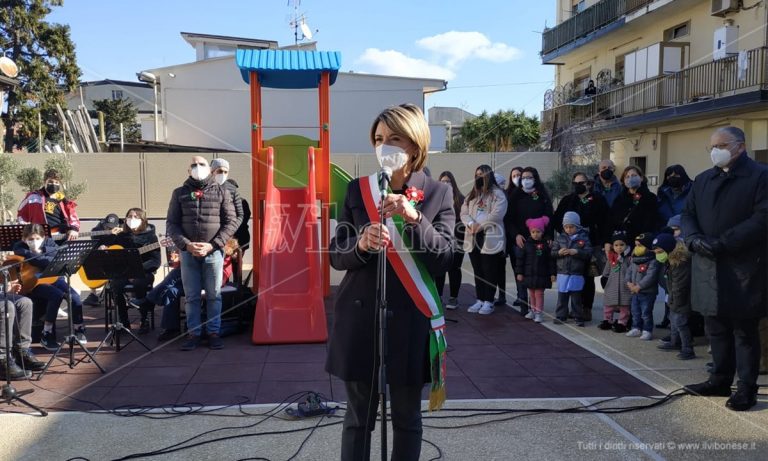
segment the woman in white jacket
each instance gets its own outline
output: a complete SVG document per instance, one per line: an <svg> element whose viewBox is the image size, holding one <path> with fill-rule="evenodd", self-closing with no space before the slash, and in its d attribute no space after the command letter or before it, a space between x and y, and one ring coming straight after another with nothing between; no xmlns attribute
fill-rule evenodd
<svg viewBox="0 0 768 461"><path fill-rule="evenodd" d="M503 221L507 206L506 196L495 180L491 167L487 165L481 165L476 169L474 186L468 195L461 208L461 220L466 227L464 246L465 251L469 254L475 277L475 284L477 301L468 308L468 312L486 315L491 314L494 310L493 302L496 286L496 271L505 258L505 235Z"/></svg>

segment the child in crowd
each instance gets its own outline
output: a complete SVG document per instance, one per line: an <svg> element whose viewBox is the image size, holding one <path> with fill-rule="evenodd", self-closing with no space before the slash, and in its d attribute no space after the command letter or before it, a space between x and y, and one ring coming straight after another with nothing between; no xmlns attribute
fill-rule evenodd
<svg viewBox="0 0 768 461"><path fill-rule="evenodd" d="M515 271L517 281L522 283L528 291L530 309L525 318L532 319L537 323L542 323L543 319L544 293L545 289L551 288L551 284L555 281L556 270L554 260L550 255L551 251L549 244L543 240L544 232L549 222L549 217L543 216L538 218L525 220L531 236L526 242L521 252L521 257L517 258Z"/></svg>
<svg viewBox="0 0 768 461"><path fill-rule="evenodd" d="M692 342L692 336L688 323L688 319L691 309L690 301L691 279L691 265L690 256L684 242L677 240L670 234L659 234L653 242L653 249L659 262L665 266L664 276L662 282L668 294L668 303L670 311L670 340L661 342L657 347L663 350L681 350L676 356L681 360L689 360L695 358Z"/></svg>
<svg viewBox="0 0 768 461"><path fill-rule="evenodd" d="M584 276L586 266L591 259L592 253L588 232L580 225L580 217L577 212L568 211L563 218L563 227L564 233L558 234L553 243L551 251L551 256L557 260L557 274L558 298L555 324L562 324L567 320L569 300L571 301L574 315L577 326L584 327L582 303L581 296L585 281Z"/></svg>
<svg viewBox="0 0 768 461"><path fill-rule="evenodd" d="M653 328L653 311L655 299L658 293L658 285L661 272L661 265L656 259L656 255L651 250L653 242L653 235L649 233L643 233L636 237L630 265L626 278L626 284L632 294L631 305L631 311L633 322L632 328L626 335L630 337L638 337L642 340L651 340Z"/></svg>
<svg viewBox="0 0 768 461"><path fill-rule="evenodd" d="M604 320L597 326L603 330L613 329L615 333L623 333L628 331L628 322L630 318L630 307L632 294L625 282L630 262L630 248L627 244L627 235L621 231L616 231L612 237L612 247L602 275L607 281L604 291ZM619 312L619 318L614 322L613 317L615 311Z"/></svg>

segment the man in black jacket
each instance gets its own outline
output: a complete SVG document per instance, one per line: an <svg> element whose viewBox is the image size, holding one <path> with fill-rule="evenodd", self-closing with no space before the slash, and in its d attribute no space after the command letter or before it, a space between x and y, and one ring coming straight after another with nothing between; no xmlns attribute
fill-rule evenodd
<svg viewBox="0 0 768 461"><path fill-rule="evenodd" d="M222 281L223 249L226 243L233 235L237 227L234 206L230 193L223 187L217 184L206 159L195 155L188 170L189 176L182 186L174 190L170 202L167 215L166 228L167 232L181 252L182 283L185 289L186 302L185 307L189 336L181 346L182 350L193 350L199 345L201 336L201 289L206 291L207 322L205 326L210 349L221 349L223 345L220 335L221 296L220 291Z"/></svg>
<svg viewBox="0 0 768 461"><path fill-rule="evenodd" d="M730 396L725 405L734 411L745 411L756 404L757 384L760 357L759 320L766 315L766 281L768 258L766 239L768 224L768 169L747 157L744 131L738 128L729 126L718 129L711 137L711 156L714 167L697 176L682 213L682 229L687 244L693 253L692 266L691 299L692 308L705 316L706 328L710 338L714 366L706 382L685 386L689 393L707 396ZM738 375L737 390L732 395L731 386L734 376Z"/></svg>

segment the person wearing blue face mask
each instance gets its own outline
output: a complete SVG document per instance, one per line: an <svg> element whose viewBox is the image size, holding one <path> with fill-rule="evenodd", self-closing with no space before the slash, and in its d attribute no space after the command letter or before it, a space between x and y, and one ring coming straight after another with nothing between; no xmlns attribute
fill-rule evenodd
<svg viewBox="0 0 768 461"><path fill-rule="evenodd" d="M620 178L622 186L622 192L616 199L611 207L612 232L621 231L626 233L628 241L632 242L640 233L654 232L658 229L657 208L657 196L648 189L643 171L637 166L631 165L625 168Z"/></svg>
<svg viewBox="0 0 768 461"><path fill-rule="evenodd" d="M706 381L685 386L689 394L705 396L730 396L725 406L734 411L746 411L755 405L758 388L757 382L760 358L759 322L766 317L766 284L768 253L768 245L765 238L768 227L768 169L750 158L746 151L746 138L743 131L736 127L728 126L717 129L711 137L709 150L714 167L697 175L682 214L681 225L686 243L693 254L691 264L691 307L703 315L712 350L713 366ZM736 392L730 393L735 374L738 378Z"/></svg>

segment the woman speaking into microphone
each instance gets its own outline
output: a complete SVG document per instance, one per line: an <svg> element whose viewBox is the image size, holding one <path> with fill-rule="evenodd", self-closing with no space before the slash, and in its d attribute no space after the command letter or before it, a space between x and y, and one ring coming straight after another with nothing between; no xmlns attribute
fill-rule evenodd
<svg viewBox="0 0 768 461"><path fill-rule="evenodd" d="M356 179L349 184L335 235L330 244L330 258L333 268L347 271L337 291L334 312L334 324L329 343L326 370L344 381L348 399L342 434L342 460L369 460L371 435L376 420L378 400L379 331L376 293L378 254L386 257L387 342L386 365L393 430L392 460L417 460L420 454L422 433L421 412L421 393L425 383L431 383L429 409L439 409L445 399L445 330L443 308L432 277L449 269L453 257L455 216L451 187L427 176L424 172L430 138L429 129L422 112L416 105L405 104L386 109L377 116L371 127L370 137L381 167L392 171L388 191L382 201L377 174ZM385 223L380 222L380 208L384 213Z"/></svg>

